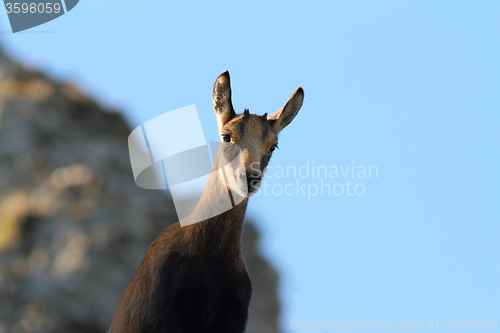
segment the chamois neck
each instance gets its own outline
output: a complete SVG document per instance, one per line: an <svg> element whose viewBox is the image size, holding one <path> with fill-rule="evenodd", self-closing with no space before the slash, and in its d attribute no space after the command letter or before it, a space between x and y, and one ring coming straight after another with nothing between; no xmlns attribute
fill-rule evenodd
<svg viewBox="0 0 500 333"><path fill-rule="evenodd" d="M201 198L195 210L186 220L187 224L192 223L188 228L190 237L197 240L190 243L197 246L194 250L213 251L223 251L227 253L239 253L241 241L242 228L248 202L248 198L234 198L238 204L233 205L233 197L223 180L219 172L212 172ZM223 212L217 215L221 211Z"/></svg>

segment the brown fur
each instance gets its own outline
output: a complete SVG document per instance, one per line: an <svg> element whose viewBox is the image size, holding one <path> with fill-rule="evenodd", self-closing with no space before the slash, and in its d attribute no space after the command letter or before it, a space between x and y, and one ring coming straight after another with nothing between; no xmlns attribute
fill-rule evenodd
<svg viewBox="0 0 500 333"><path fill-rule="evenodd" d="M182 227L177 223L171 226L151 244L146 256L124 294L121 300L108 333L166 332L171 333L241 333L245 330L252 287L241 252L241 235L248 197L244 197L238 205L221 214L198 223L188 224L200 220L210 211L218 208L229 190L218 172L212 172L205 190L200 201L193 214L187 218L187 226ZM251 186L257 187L271 154L270 148L277 144L277 134L282 128L274 126L277 120L268 121L267 118L251 114L247 111L242 115L235 115L231 102L231 92L228 72L223 72L215 83L213 101L221 135L229 135L232 143L238 146L242 154L247 177L255 183ZM301 105L303 94L291 96L295 102ZM287 117L294 117L298 110L286 111ZM215 167L224 152L220 150ZM236 192L229 192L234 197Z"/></svg>

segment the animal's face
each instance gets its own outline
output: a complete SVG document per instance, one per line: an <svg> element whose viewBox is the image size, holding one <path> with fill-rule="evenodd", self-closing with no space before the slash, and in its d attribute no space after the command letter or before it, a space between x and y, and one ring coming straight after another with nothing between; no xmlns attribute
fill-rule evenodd
<svg viewBox="0 0 500 333"><path fill-rule="evenodd" d="M273 152L278 144L277 134L291 122L298 112L302 104L303 96L303 88L298 88L282 109L269 116L265 115L261 116L252 114L247 110L242 114L236 115L232 106L229 74L226 70L219 76L214 85L213 104L218 121L218 125L221 141L225 143L223 151L224 161L235 161L225 168L225 173L231 189L236 191L240 196L249 196L255 193L260 186L265 169Z"/></svg>
<svg viewBox="0 0 500 333"><path fill-rule="evenodd" d="M260 186L265 169L273 152L278 145L277 136L267 119L267 115L261 116L255 115L245 111L244 115L239 115L227 122L220 130L221 140L228 143L235 145L240 156L241 163L234 170L230 170L235 173L227 177L233 176L236 181L236 188L240 195L251 195L255 193Z"/></svg>

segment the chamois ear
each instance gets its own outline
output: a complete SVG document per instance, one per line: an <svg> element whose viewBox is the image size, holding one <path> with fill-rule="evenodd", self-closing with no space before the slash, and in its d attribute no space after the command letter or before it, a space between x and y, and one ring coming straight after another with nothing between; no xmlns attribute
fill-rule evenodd
<svg viewBox="0 0 500 333"><path fill-rule="evenodd" d="M235 112L233 108L231 97L231 92L230 79L229 72L226 70L218 76L214 84L212 101L214 110L216 115L219 129L226 123L230 120L235 116Z"/></svg>
<svg viewBox="0 0 500 333"><path fill-rule="evenodd" d="M304 94L303 88L299 86L282 108L277 111L269 116L268 115L268 120L271 126L276 133L278 133L282 130L289 124L290 124L297 114L301 107L303 102Z"/></svg>

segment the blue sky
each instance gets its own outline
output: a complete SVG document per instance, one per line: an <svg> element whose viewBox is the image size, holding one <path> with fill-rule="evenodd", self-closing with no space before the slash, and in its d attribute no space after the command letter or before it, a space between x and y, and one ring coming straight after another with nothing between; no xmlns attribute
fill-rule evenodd
<svg viewBox="0 0 500 333"><path fill-rule="evenodd" d="M134 127L162 113L192 104L197 106L207 140L218 141L211 103L212 84L219 73L227 69L231 72L234 107L241 112L245 107L258 114L278 110L299 85L305 88L305 104L294 121L280 136L280 148L274 155L270 166L298 167L309 165L343 168L377 166L378 177L268 178L267 182L277 190L289 184L328 184L362 184L364 195L282 195L258 195L250 201L248 216L254 219L263 233L262 250L281 273L280 292L283 308L281 321L284 332L290 331L290 320L306 321L367 319L373 322L424 322L439 320L439 329L444 331L445 319L500 319L499 165L500 85L500 2L447 1L267 2L226 3L130 2L83 0L69 14L23 33L10 34L6 14L0 14L0 44L26 65L46 70L55 78L74 81L109 108L120 108Z"/></svg>

